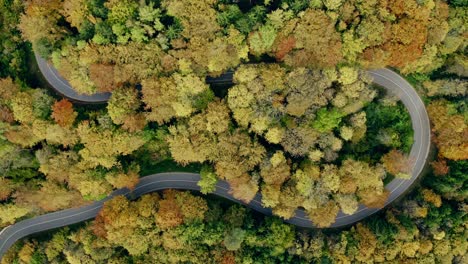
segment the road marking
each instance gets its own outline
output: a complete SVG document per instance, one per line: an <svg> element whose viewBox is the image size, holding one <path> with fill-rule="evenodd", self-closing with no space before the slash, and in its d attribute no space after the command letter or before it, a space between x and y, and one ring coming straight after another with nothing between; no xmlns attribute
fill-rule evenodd
<svg viewBox="0 0 468 264"><path fill-rule="evenodd" d="M70 84L66 83L62 80L59 77L54 71L51 67L49 63L46 61L45 60L45 64L49 70L49 71L54 78L66 87L71 90L72 90L72 93L78 94L71 86Z"/></svg>
<svg viewBox="0 0 468 264"><path fill-rule="evenodd" d="M11 225L8 226L4 228L0 231L0 237L2 233L8 229Z"/></svg>
<svg viewBox="0 0 468 264"><path fill-rule="evenodd" d="M402 90L407 96L415 108L417 114L420 127L421 131L423 131L422 124L423 122L417 106L418 106L414 101L412 97L407 90L403 88L399 85L389 78L381 74L377 73L373 71L369 71L370 73L381 77L389 81ZM400 179L394 179L399 180L399 184L392 190L390 191L390 195L397 190L404 183L408 183L409 180L411 185L417 177L418 177L422 170L426 162L421 166L417 172L418 173L413 173L412 177L408 180ZM336 220L354 216L354 215L363 211L371 209L372 208L365 207L349 215L344 215L336 218ZM423 147L423 143L421 143L421 147L418 150L417 159L412 169L413 171L416 166L419 159L420 161L421 152ZM430 144L430 135L429 138L429 142L424 159L426 161L429 152ZM408 82L407 84L415 93L417 98L421 99L420 98L412 86ZM394 197L396 198L391 201L387 200L384 206L385 207L398 197ZM402 77L392 71L389 71L394 74L406 82ZM388 90L386 86L380 85ZM419 102L424 106L422 100ZM416 141L412 143L414 147ZM424 142L424 140L421 141ZM402 102L401 98L400 99ZM424 109L425 111L425 106ZM408 110L409 113L409 109Z"/></svg>
<svg viewBox="0 0 468 264"><path fill-rule="evenodd" d="M29 228L70 218L85 214L89 212L97 209L103 205L99 200L96 205L84 211L76 213L66 216L30 225L15 231L15 232L5 239L0 247L0 251L9 240L18 233ZM424 136L424 131L422 127L423 123L422 116L418 107L410 93L390 78L374 71L368 71L370 73L381 77L392 83L407 95L408 98L415 108L419 123L420 128ZM407 180L397 179L400 183L389 193L392 193L398 189L404 183L408 183L412 184L422 171L426 162L430 147L430 133L428 133L429 143L426 148L426 153L423 158L424 162L417 170L417 172L413 174L411 178ZM154 181L138 186L132 191L127 191L120 195L126 196L137 191L138 190L150 185L166 182L179 182L196 183L199 181L181 180L161 180L159 181ZM424 115L426 123L429 122L424 104L414 89L407 81L397 74L389 70L385 70L394 75L398 78L415 93L419 101L418 103L423 106ZM416 164L421 160L421 152L423 148L423 143L428 142L428 138L422 139L421 146L418 150L416 162L412 169L414 171ZM336 218L336 220L353 216L358 213L371 209L369 208L365 207L350 215L346 215ZM47 66L57 80L68 88L72 88L56 76L55 72L53 72L49 64L46 63ZM267 209L262 206L261 201L254 199L248 204L245 203L236 199L237 202L248 206L252 203L259 204L262 208ZM230 188L226 188L219 185L221 181L215 186L220 189L229 192ZM7 228L20 224L21 222L15 224L4 228L0 233L0 237ZM298 219L308 221L310 219L296 216L290 219ZM177 175L177 173L165 173L168 175ZM148 192L153 192L157 190L163 190L156 188ZM396 197L391 201L387 201L385 205L387 205L393 201ZM45 231L53 228L48 228L37 232ZM305 212L305 211L301 209L297 209L296 211ZM61 210L54 213L60 214ZM147 177L155 176L153 174ZM71 211L76 209L67 209ZM415 143L413 143L412 151L414 146ZM227 198L229 197L218 195ZM388 88L382 85L384 88ZM140 197L141 195L136 196Z"/></svg>
<svg viewBox="0 0 468 264"><path fill-rule="evenodd" d="M104 99L94 99L93 96L102 96L106 93L98 93L91 95L84 94L80 94L75 90L71 86L68 82L61 79L61 77L56 69L51 67L51 66L47 61L42 58L39 60L43 60L43 63L39 62L38 58L37 60L42 73L45 78L48 79L47 74L48 76L47 72L43 72L41 68L44 68L44 63L46 68L47 71L48 68L49 75L50 75L61 84L66 87L69 91L70 95L67 95L64 90L53 88L56 90L61 94L64 96L78 101L85 102L88 100L90 100L86 102L92 103L104 101L108 100L109 98L102 100ZM48 80L47 80L52 87L53 87L52 83ZM80 98L80 97L84 97L85 98Z"/></svg>
<svg viewBox="0 0 468 264"><path fill-rule="evenodd" d="M94 206L93 207L81 212L58 218L53 219L48 221L45 221L27 226L18 230L17 230L13 233L7 238L5 240L0 247L1 250L8 240L19 232L20 232L26 229L36 226L66 219L78 216L97 209L103 204L98 204ZM177 180L161 180L163 181L158 181L152 182L138 187L133 191L135 191L151 184L166 182L193 182L195 181ZM126 195L132 192L128 191L120 195ZM14 226L21 223L22 222L19 222L11 226ZM80 208L77 208L73 209L67 209L69 210L73 210L78 209ZM54 213L59 213L62 211L58 211ZM46 214L42 216L47 216L47 214ZM44 229L46 230L41 230L44 231L49 229ZM100 203L99 201L95 203Z"/></svg>

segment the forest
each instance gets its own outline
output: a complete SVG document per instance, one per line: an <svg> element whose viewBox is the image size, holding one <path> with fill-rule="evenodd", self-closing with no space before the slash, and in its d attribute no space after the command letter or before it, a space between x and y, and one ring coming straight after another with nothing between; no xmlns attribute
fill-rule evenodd
<svg viewBox="0 0 468 264"><path fill-rule="evenodd" d="M468 162L467 47L468 3L463 0L347 0L260 0L256 1L202 0L0 0L0 228L46 213L79 206L100 200L119 188L134 188L141 177L160 172L175 171L199 172L201 193L171 190L146 195L133 201L120 196L107 202L95 220L27 238L15 244L0 263L387 263L467 263ZM410 115L396 97L375 85L366 70L386 67L398 71L413 85L426 105L431 123L433 151L430 164L411 191L392 205L358 223L339 229L303 229L281 221L291 218L297 208L303 208L312 222L319 228L330 227L339 212L352 216L361 204L371 208L382 208L389 194L384 186L394 178L408 179L412 161L407 157L414 140ZM49 60L78 92L84 93L113 92L107 104L86 105L71 101L55 93L34 70L34 51ZM274 216L264 216L243 206L211 195L218 180L228 181L234 198L247 203L260 191L263 206L272 209ZM206 77L217 77L234 69L233 84L228 87L207 84Z"/></svg>

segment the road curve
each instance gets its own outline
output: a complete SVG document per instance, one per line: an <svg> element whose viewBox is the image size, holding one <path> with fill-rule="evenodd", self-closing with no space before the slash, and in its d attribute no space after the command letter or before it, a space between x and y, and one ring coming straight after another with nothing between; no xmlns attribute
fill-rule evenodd
<svg viewBox="0 0 468 264"><path fill-rule="evenodd" d="M52 66L44 59L39 55L35 52L35 57L40 70L42 74L46 80L50 85L55 90L60 94L66 97L72 101L84 103L102 103L106 102L110 99L111 93L98 93L90 95L82 94L79 93L71 87L70 83L61 76L56 69Z"/></svg>
<svg viewBox="0 0 468 264"><path fill-rule="evenodd" d="M0 257L18 240L29 235L81 222L94 218L102 207L104 202L117 195L124 195L131 199L137 198L144 194L165 189L178 189L199 191L197 184L200 178L199 174L174 172L176 173L163 173L142 177L134 190L122 189L116 191L106 198L87 206L60 211L21 221L0 231ZM428 157L430 146L430 122L424 104L412 86L398 74L388 69L368 70L368 72L374 79L374 83L383 87L388 91L398 96L410 113L414 135L414 142L410 152L410 158L413 162L411 170L411 178L407 180L401 179L395 179L384 187L391 193L385 205L389 204L405 192L417 178L425 166ZM229 184L224 181L218 181L214 194L245 205L265 215L272 215L272 210L261 206L261 195L257 194L253 200L247 204L233 198L229 193ZM348 225L360 220L380 210L373 209L360 205L358 211L350 216L340 212L331 227L338 227ZM315 228L302 209L298 209L294 217L285 221L291 224L302 227ZM232 74L226 78L220 78L218 82L224 83Z"/></svg>

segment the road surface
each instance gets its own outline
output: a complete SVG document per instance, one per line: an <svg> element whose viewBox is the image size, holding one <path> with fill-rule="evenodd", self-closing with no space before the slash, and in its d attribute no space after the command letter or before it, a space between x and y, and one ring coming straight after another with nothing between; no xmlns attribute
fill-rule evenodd
<svg viewBox="0 0 468 264"><path fill-rule="evenodd" d="M199 191L197 184L200 178L199 174L185 173L176 173L163 173L142 177L135 189L131 192L127 189L121 189L114 192L105 199L83 207L64 210L21 221L0 231L0 257L18 240L29 235L81 222L94 218L100 210L104 202L117 195L125 195L131 199L135 199L144 194L165 189L178 189ZM385 205L387 205L403 194L412 184L423 170L428 157L430 146L430 126L428 116L424 104L412 86L399 75L388 69L368 70L368 72L374 79L374 83L383 87L388 91L399 97L411 115L412 126L414 131L414 142L410 152L410 158L413 162L411 174L411 178L407 180L401 179L395 179L384 187L391 193ZM261 195L257 194L248 205L232 197L229 193L229 184L224 181L218 181L214 194L245 205L265 215L271 215L271 209L261 207ZM360 204L358 211L350 216L340 212L331 227L338 227L348 225L360 220L380 210L368 208ZM315 228L302 209L298 209L294 217L285 221L294 225L307 228ZM217 79L206 79L211 83L224 83L232 80L232 72ZM67 97L67 90L62 90L63 84L55 87L56 81L50 84ZM57 72L48 67L39 67L42 69L50 69L49 72L43 72L46 77ZM92 102L96 102L100 96L90 95Z"/></svg>
<svg viewBox="0 0 468 264"><path fill-rule="evenodd" d="M60 94L66 97L72 101L84 103L104 103L110 99L111 93L99 93L91 95L81 94L75 91L71 86L67 80L60 76L56 69L40 56L35 52L35 57L40 70L47 82Z"/></svg>

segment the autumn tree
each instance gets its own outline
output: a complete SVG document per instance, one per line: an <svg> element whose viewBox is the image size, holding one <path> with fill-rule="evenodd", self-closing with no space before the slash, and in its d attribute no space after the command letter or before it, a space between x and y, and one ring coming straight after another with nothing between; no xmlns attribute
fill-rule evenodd
<svg viewBox="0 0 468 264"><path fill-rule="evenodd" d="M127 249L131 255L138 255L147 251L150 239L158 237L155 234L151 235L147 232L151 226L151 222L148 217L152 214L140 218L139 215L137 204L130 204L126 198L122 196L117 196L117 197L107 202L97 217L99 225L104 225L100 227L98 226L94 227L95 230L99 230L103 229L105 237L115 244L120 245ZM139 204L148 203L154 205L158 198L156 194L147 199L140 200ZM132 234L131 237L128 235Z"/></svg>
<svg viewBox="0 0 468 264"><path fill-rule="evenodd" d="M412 163L410 159L402 153L400 151L393 149L382 157L382 161L383 165L388 172L395 176L400 178L407 179L411 177L411 171Z"/></svg>
<svg viewBox="0 0 468 264"><path fill-rule="evenodd" d="M332 67L342 60L341 47L342 47L340 35L335 28L336 21L328 16L323 10L307 9L300 19L292 19L281 29L278 35L280 41L276 41L279 45L284 43L291 37L293 37L295 44L293 49L283 57L287 65L303 67L307 66L317 68L328 67Z"/></svg>
<svg viewBox="0 0 468 264"><path fill-rule="evenodd" d="M246 232L243 230L239 228L235 228L228 233L227 233L224 239L223 243L227 250L234 251L239 250L243 241L244 241Z"/></svg>
<svg viewBox="0 0 468 264"><path fill-rule="evenodd" d="M26 206L20 206L13 204L9 203L11 204L4 204L0 205L0 225L4 227L5 226L10 225L16 222L16 220L27 215L31 210L32 209Z"/></svg>
<svg viewBox="0 0 468 264"><path fill-rule="evenodd" d="M14 189L13 190L13 185L10 179L1 178L0 181L0 201L4 201L8 199L12 193Z"/></svg>
<svg viewBox="0 0 468 264"><path fill-rule="evenodd" d="M0 79L0 97L3 103L5 103L14 98L16 94L20 91L19 86L10 78L3 78L5 79Z"/></svg>
<svg viewBox="0 0 468 264"><path fill-rule="evenodd" d="M170 77L166 77L143 80L142 85L143 102L146 104L146 109L151 110L147 114L147 120L154 121L161 123L169 121L172 117L187 117L195 111L205 107L212 97L213 96L211 91L201 78L194 75L189 75L185 76L180 74L175 74Z"/></svg>
<svg viewBox="0 0 468 264"><path fill-rule="evenodd" d="M364 102L371 101L377 94L366 87L366 83L371 82L367 76L352 68L340 69L338 73L334 70L317 71L304 68L297 68L289 71L275 64L264 65L260 64L240 67L235 74L234 79L237 84L229 90L228 103L234 118L240 125L266 138L270 143L282 145L286 152L296 156L304 156L317 149L329 147L327 159L333 160L331 152L341 149L337 140L332 137L324 135L329 133L340 125L342 118L347 115L358 111L364 106ZM336 89L332 88L332 84L335 80L340 84ZM335 107L328 111L327 107L331 102ZM330 142L319 143L320 138Z"/></svg>
<svg viewBox="0 0 468 264"><path fill-rule="evenodd" d="M114 76L115 72L114 69L115 65L105 64L96 64L98 63L89 65L89 75L90 79L96 86L98 92L111 92L120 84L116 84Z"/></svg>
<svg viewBox="0 0 468 264"><path fill-rule="evenodd" d="M70 102L66 99L62 99L62 100L55 102L53 106L52 107L52 117L57 123L58 124L63 127L68 127L72 126L78 114L74 111L72 103Z"/></svg>
<svg viewBox="0 0 468 264"><path fill-rule="evenodd" d="M468 146L466 134L468 133L468 127L466 121L461 114L456 113L451 115L449 112L450 111L445 100L435 100L427 108L430 119L433 125L433 130L435 133L435 141L441 155L446 158L454 160L460 160L467 159L467 150Z"/></svg>
<svg viewBox="0 0 468 264"><path fill-rule="evenodd" d="M79 156L76 152L72 151L68 151L56 153L52 153L51 148L44 148L36 153L40 163L39 171L46 175L47 179L53 180L59 183L67 183L69 180L71 172L70 171L71 167L77 164L79 160ZM63 168L68 168L68 170L63 170Z"/></svg>
<svg viewBox="0 0 468 264"><path fill-rule="evenodd" d="M187 164L190 162L202 162L209 161L214 163L215 173L220 177L230 182L233 193L235 197L248 201L253 198L258 189L258 182L248 174L262 161L266 149L253 139L244 131L240 129L229 130L230 123L229 116L229 111L224 102L216 101L209 104L205 110L199 114L193 116L188 120L181 121L175 126L169 128L171 135L167 140L171 151L172 157L178 162L182 164Z"/></svg>
<svg viewBox="0 0 468 264"><path fill-rule="evenodd" d="M135 188L139 181L139 173L140 169L138 165L133 164L126 170L128 171L119 171L121 170L112 171L105 176L106 180L115 188L119 189L124 187L129 189L132 190Z"/></svg>
<svg viewBox="0 0 468 264"><path fill-rule="evenodd" d="M176 1L172 0L166 0L161 3L167 10L167 14L180 19L183 27L182 36L188 39L195 38L208 39L213 38L215 32L221 29L220 28L216 20L216 10L214 9L215 1L213 0L205 0L201 1L191 0Z"/></svg>
<svg viewBox="0 0 468 264"><path fill-rule="evenodd" d="M427 81L422 84L427 91L428 96L435 96L439 95L446 96L466 96L468 92L468 85L466 82L459 79L447 80L449 79L440 79L442 80Z"/></svg>
<svg viewBox="0 0 468 264"><path fill-rule="evenodd" d="M46 43L52 46L57 41L61 39L69 33L65 28L60 26L59 23L61 16L59 12L62 8L62 2L56 0L50 1L32 0L26 2L25 9L25 13L21 16L21 20L19 27L24 37L32 43L37 50L37 48L41 41ZM43 53L40 55L49 55Z"/></svg>
<svg viewBox="0 0 468 264"><path fill-rule="evenodd" d="M16 120L22 123L27 124L31 124L34 120L35 117L33 105L33 100L34 100L31 94L29 93L23 92L19 92L16 97L12 100L11 105L15 119Z"/></svg>
<svg viewBox="0 0 468 264"><path fill-rule="evenodd" d="M203 166L200 172L200 176L201 178L197 185L200 186L201 190L202 193L207 194L215 191L216 187L217 179L217 177L212 167L210 166L204 165L206 166Z"/></svg>
<svg viewBox="0 0 468 264"><path fill-rule="evenodd" d="M269 160L262 163L260 173L264 182L271 185L280 185L290 177L290 168L285 157L283 152L279 151L272 156Z"/></svg>
<svg viewBox="0 0 468 264"><path fill-rule="evenodd" d="M126 123L126 120L129 119L135 118L136 115L141 103L139 99L137 90L130 88L119 88L113 92L107 106L108 112L114 123L118 125L121 124Z"/></svg>
<svg viewBox="0 0 468 264"><path fill-rule="evenodd" d="M337 215L339 211L339 208L334 201L330 201L325 204L317 208L312 211L310 211L308 215L315 225L319 227L325 227L329 226L334 223Z"/></svg>
<svg viewBox="0 0 468 264"><path fill-rule="evenodd" d="M107 168L109 168L117 164L117 157L120 155L126 155L130 154L142 146L146 141L146 139L142 133L130 133L119 129L111 130L107 130L95 125L91 125L88 121L79 124L77 130L81 142L86 147L78 152L84 160L90 162L96 166L101 165Z"/></svg>
<svg viewBox="0 0 468 264"><path fill-rule="evenodd" d="M58 183L53 181L46 181L41 184L40 190L30 192L32 191L21 190L15 194L15 203L32 208L37 208L46 212L55 211L68 208L73 207L79 206L83 204L83 200L78 192L66 189L65 187Z"/></svg>

